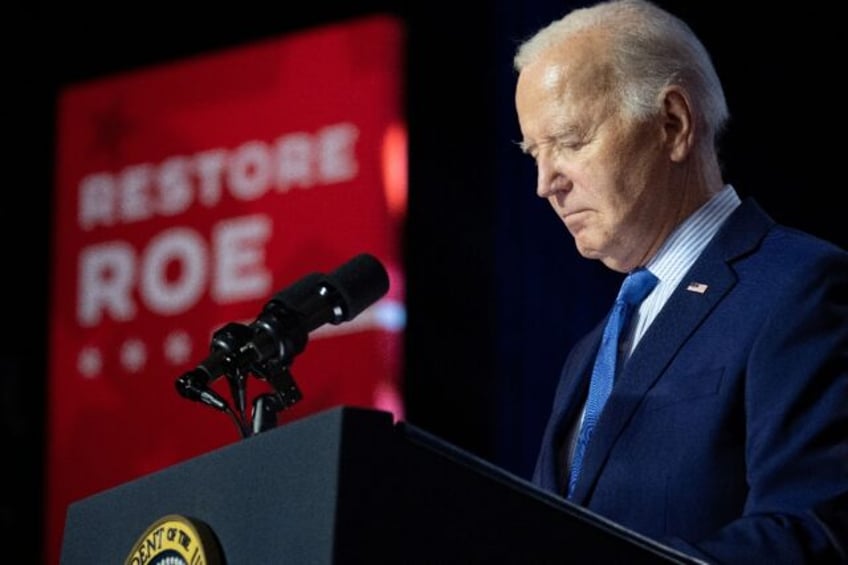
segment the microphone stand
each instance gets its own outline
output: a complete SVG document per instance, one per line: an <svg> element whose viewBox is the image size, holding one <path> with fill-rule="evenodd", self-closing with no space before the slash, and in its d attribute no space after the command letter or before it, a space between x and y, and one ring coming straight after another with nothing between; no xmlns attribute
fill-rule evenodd
<svg viewBox="0 0 848 565"><path fill-rule="evenodd" d="M217 410L227 413L234 422L242 439L263 432L276 426L278 421L278 413L292 406L303 398L290 370L290 365L275 359L250 364L246 369L232 362L233 356L251 336L250 328L242 324L230 323L215 332L212 341L212 352L223 352L225 356L223 374L227 379L232 399L232 404L216 393L199 377L197 371L189 371L176 380L176 388L182 396L201 402ZM269 384L274 392L257 395L252 402L251 422L248 422L246 381L249 374Z"/></svg>
<svg viewBox="0 0 848 565"><path fill-rule="evenodd" d="M389 287L389 276L382 264L373 256L362 252L329 274L311 273L277 294L269 301L251 325L229 323L214 333L210 355L193 370L179 377L175 384L178 392L183 396L229 413L236 421L242 436L259 433L275 425L278 413L301 400L302 396L289 370L293 358L304 350L310 332L327 323L336 325L351 319L386 293ZM257 396L252 404L252 427L247 425L247 401L246 380L249 372L270 384L274 392ZM235 410L210 387L220 376L227 376Z"/></svg>
<svg viewBox="0 0 848 565"><path fill-rule="evenodd" d="M268 382L275 392L259 395L254 399L253 406L252 433L256 435L277 425L277 413L294 405L302 399L302 394L295 382L288 366L275 361L269 361L261 365L253 367L257 377Z"/></svg>
<svg viewBox="0 0 848 565"><path fill-rule="evenodd" d="M244 425L242 417L234 412L228 402L214 391L207 387L204 383L198 382L197 374L193 370L180 376L175 383L176 388L180 395L191 400L200 402L215 409L226 413L233 421L237 427L242 438L244 438L250 435L249 429Z"/></svg>

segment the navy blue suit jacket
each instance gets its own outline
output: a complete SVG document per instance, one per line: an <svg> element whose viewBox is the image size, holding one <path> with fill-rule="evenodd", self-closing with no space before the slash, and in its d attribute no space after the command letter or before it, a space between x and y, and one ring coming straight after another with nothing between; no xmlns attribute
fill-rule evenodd
<svg viewBox="0 0 848 565"><path fill-rule="evenodd" d="M848 253L838 247L775 223L750 199L737 208L682 281L643 337L619 376L585 454L582 473L572 501L629 528L710 562L733 563L846 562L845 508L848 497ZM567 356L532 481L561 495L562 476L557 459L558 446L582 408L604 321ZM703 294L686 289L693 281L707 286Z"/></svg>

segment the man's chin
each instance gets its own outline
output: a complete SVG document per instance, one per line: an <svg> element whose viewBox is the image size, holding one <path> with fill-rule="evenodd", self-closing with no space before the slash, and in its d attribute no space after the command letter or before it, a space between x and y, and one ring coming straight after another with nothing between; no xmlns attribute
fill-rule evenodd
<svg viewBox="0 0 848 565"><path fill-rule="evenodd" d="M597 247L597 246L588 245L586 242L581 241L581 239L575 236L575 242L576 248L579 254L583 257L589 259L594 259L598 260L603 259L603 255Z"/></svg>

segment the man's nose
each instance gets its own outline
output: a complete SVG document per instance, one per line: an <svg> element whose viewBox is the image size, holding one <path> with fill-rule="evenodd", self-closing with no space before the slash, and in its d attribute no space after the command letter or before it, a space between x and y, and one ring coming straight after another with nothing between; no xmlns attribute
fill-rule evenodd
<svg viewBox="0 0 848 565"><path fill-rule="evenodd" d="M556 190L554 187L561 184L561 174L556 167L552 159L547 155L547 151L539 154L536 160L537 174L537 182L536 195L547 200Z"/></svg>

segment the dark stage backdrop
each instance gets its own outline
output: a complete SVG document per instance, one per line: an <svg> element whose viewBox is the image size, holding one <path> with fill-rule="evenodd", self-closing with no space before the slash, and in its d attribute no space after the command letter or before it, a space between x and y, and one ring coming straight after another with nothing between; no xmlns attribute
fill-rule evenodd
<svg viewBox="0 0 848 565"><path fill-rule="evenodd" d="M409 213L404 238L404 259L407 275L405 394L407 420L520 475L529 475L560 366L570 345L605 313L619 279L600 265L577 257L569 236L546 203L534 196L534 166L514 145L519 138L512 102L512 52L518 41L566 10L570 3L539 0L500 0L458 5L454 2L367 2L289 6L239 2L222 11L201 5L177 15L172 6L86 8L76 5L42 12L39 6L13 9L3 34L6 191L0 208L3 249L3 331L0 343L0 420L8 464L0 514L3 535L37 563L41 545L45 383L55 95L61 85L233 46L348 17L383 11L404 17L409 29L406 107L410 137ZM742 194L755 196L779 220L848 247L841 193L843 113L838 79L837 17L830 17L819 3L742 15L737 2L664 1L659 3L688 20L713 54L733 115L723 153L728 178Z"/></svg>

